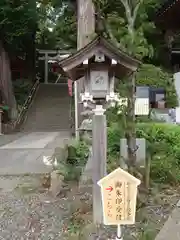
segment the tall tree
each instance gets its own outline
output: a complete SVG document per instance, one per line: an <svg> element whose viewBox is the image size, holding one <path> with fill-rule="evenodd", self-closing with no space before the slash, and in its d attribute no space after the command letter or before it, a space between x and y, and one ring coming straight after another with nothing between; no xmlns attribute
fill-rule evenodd
<svg viewBox="0 0 180 240"><path fill-rule="evenodd" d="M30 45L33 40L35 34L36 22L36 2L31 0L27 1L23 0L16 1L10 0L2 0L0 3L0 58L1 62L0 67L1 67L0 71L1 71L0 79L1 91L3 92L4 98L5 103L10 106L10 114L11 118L16 118L16 103L13 91L12 83L11 79L10 62L10 56L15 55L21 55L27 56L29 47L28 44ZM32 51L32 49L29 50Z"/></svg>

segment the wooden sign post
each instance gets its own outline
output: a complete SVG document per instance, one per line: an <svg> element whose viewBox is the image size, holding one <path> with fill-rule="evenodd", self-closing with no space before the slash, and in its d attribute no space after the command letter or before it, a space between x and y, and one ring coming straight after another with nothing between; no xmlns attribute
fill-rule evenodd
<svg viewBox="0 0 180 240"><path fill-rule="evenodd" d="M93 213L94 223L102 224L102 209L101 205L100 190L97 185L97 181L106 175L106 159L107 149L106 116L103 114L106 108L112 103L117 102L117 94L114 92L115 88L115 81L124 77L136 71L140 63L140 62L118 49L109 41L100 35L95 38L86 46L67 58L58 63L73 81L77 81L78 79L83 78L85 91L81 95L81 100L85 108L92 107L94 113L93 120L93 126L92 161L91 166L92 164L93 192Z"/></svg>
<svg viewBox="0 0 180 240"><path fill-rule="evenodd" d="M119 168L114 171L99 181L98 184L101 188L101 192L103 209L103 219L105 225L118 225L117 235L117 239L122 239L120 225L129 225L135 223L136 203L137 191L137 186L141 183L139 179L136 178L120 168Z"/></svg>

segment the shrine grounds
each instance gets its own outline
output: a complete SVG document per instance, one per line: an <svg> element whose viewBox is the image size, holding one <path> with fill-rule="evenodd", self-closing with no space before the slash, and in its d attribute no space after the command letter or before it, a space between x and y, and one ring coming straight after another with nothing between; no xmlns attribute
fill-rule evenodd
<svg viewBox="0 0 180 240"><path fill-rule="evenodd" d="M50 186L49 177L46 175L6 176L1 176L0 187L0 200L1 204L0 209L0 239L23 239L39 239L43 240L50 239L74 240L79 239L93 239L97 236L102 240L115 237L116 227L94 226L92 222L92 186L89 185L79 188L79 182L81 170L86 163L88 153L86 144L82 143L71 146L71 153L66 161L61 159L60 170L65 176L63 185L57 196L52 196L49 190ZM130 227L123 227L124 240L154 240L157 234L161 229L173 210L180 198L180 172L179 168L180 160L180 130L178 126L151 122L143 123L139 122L136 127L137 131L137 137L144 137L147 142L147 151L151 161L149 189L142 184L139 189L136 216L136 224ZM112 123L108 128L108 172L112 171L118 167L120 163L119 156L120 151L119 146L119 141L122 136L122 130L116 123ZM139 169L139 177L144 184L145 167Z"/></svg>

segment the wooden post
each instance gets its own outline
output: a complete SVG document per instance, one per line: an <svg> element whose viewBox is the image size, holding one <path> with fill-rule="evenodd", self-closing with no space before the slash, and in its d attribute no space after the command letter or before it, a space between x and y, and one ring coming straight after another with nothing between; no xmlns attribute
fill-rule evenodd
<svg viewBox="0 0 180 240"><path fill-rule="evenodd" d="M48 53L45 53L45 77L44 82L47 83L48 83Z"/></svg>
<svg viewBox="0 0 180 240"><path fill-rule="evenodd" d="M77 44L77 48L78 50L82 48L86 45L91 41L92 35L95 31L95 18L94 5L92 0L78 0L78 25ZM84 89L83 81L78 81L74 83L75 103L75 126L76 138L80 137L79 136L78 129L80 126L82 119L81 112L83 111L83 107L81 103L80 105L81 100L80 98L80 94Z"/></svg>
<svg viewBox="0 0 180 240"><path fill-rule="evenodd" d="M93 216L93 220L95 224L102 224L103 222L103 212L100 188L97 184L98 181L105 176L106 176L106 169L107 149L107 136L106 115L103 115L105 111L102 107L101 105L97 105L95 110L93 110L95 114L93 117L93 131L92 146L93 166Z"/></svg>
<svg viewBox="0 0 180 240"><path fill-rule="evenodd" d="M129 80L129 86L128 91L130 95L129 97L128 104L128 113L127 132L127 136L128 154L128 169L131 174L133 174L133 166L135 166L136 162L136 151L135 153L136 145L136 140L135 121L136 118L135 113L135 86L136 88L135 79L135 73L132 73Z"/></svg>
<svg viewBox="0 0 180 240"><path fill-rule="evenodd" d="M0 135L4 135L2 133L2 115L3 111L1 109L0 112Z"/></svg>

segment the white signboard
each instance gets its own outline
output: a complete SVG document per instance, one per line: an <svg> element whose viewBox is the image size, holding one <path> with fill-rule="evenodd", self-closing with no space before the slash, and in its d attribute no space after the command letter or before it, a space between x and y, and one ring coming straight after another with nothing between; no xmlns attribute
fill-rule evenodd
<svg viewBox="0 0 180 240"><path fill-rule="evenodd" d="M147 98L137 98L135 102L135 115L149 115L149 99Z"/></svg>
<svg viewBox="0 0 180 240"><path fill-rule="evenodd" d="M176 114L175 112L176 118L176 123L180 124L180 107L177 107L176 110Z"/></svg>
<svg viewBox="0 0 180 240"><path fill-rule="evenodd" d="M149 99L147 98L137 98L135 101L135 115L149 115ZM120 98L118 104L121 106L127 106L128 102L127 103L127 98ZM118 112L121 113L121 111Z"/></svg>

